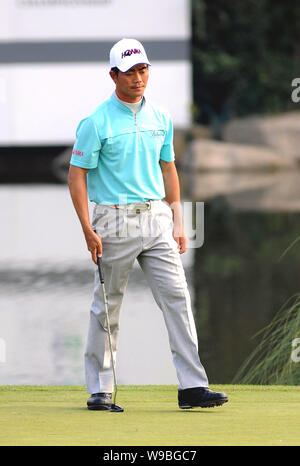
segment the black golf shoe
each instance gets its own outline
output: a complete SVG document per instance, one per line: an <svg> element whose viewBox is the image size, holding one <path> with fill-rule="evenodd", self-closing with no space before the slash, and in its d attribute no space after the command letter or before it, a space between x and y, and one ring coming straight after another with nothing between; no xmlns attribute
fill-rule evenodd
<svg viewBox="0 0 300 466"><path fill-rule="evenodd" d="M111 393L94 393L96 394L92 394L90 398L88 399L87 404L88 409L93 410L110 410L111 406L111 397L112 397Z"/></svg>
<svg viewBox="0 0 300 466"><path fill-rule="evenodd" d="M182 390L178 390L178 404L181 409L188 409L196 407L200 407L204 408L209 407L219 406L228 401L227 393L219 392L214 392L208 388L204 387L196 387Z"/></svg>

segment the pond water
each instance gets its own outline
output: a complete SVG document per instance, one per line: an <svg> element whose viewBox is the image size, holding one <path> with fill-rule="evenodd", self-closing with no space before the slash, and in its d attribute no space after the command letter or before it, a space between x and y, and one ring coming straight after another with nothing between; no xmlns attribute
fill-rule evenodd
<svg viewBox="0 0 300 466"><path fill-rule="evenodd" d="M84 372L83 357L93 289L93 266L66 185L1 185L0 190L0 201L2 208L0 264L0 384L84 384ZM119 384L178 384L168 344L168 338L161 313L156 304L142 272L137 263L133 268L123 303L117 367ZM190 250L182 261L188 266L191 261Z"/></svg>
<svg viewBox="0 0 300 466"><path fill-rule="evenodd" d="M84 384L83 358L93 286L93 266L66 186L53 184L15 185L0 186L0 200L2 208L0 254L0 384ZM288 206L289 194L285 200L281 189L280 206L266 206L267 194L264 190L264 204L259 203L258 188L247 191L217 192L205 200L204 243L201 248L190 248L182 257L190 289L198 331L200 355L212 383L229 383L240 365L257 343L252 337L255 332L266 325L288 298L298 291L300 281L298 244L280 261L281 254L297 237L300 231L300 214L298 192L293 188L293 206ZM137 263L132 272L122 307L121 328L117 363L118 383L123 384L177 384L163 319ZM202 185L203 179L182 174L182 183L185 199L203 201L205 196L200 195L196 188ZM278 189L278 178L276 183L270 185ZM285 181L290 188L292 181Z"/></svg>

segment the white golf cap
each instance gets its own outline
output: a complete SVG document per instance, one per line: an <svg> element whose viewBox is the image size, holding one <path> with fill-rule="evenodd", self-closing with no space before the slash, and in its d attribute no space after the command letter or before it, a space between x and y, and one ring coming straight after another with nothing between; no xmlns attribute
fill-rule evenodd
<svg viewBox="0 0 300 466"><path fill-rule="evenodd" d="M110 53L110 64L111 68L116 67L122 72L126 72L128 70L132 67L138 64L144 64L151 65L148 59L147 55L143 46L138 40L124 38L119 41L111 48Z"/></svg>

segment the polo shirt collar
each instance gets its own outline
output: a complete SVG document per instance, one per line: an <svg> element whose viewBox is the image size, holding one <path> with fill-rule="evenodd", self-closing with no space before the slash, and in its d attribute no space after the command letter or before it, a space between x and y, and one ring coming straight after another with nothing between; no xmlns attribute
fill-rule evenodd
<svg viewBox="0 0 300 466"><path fill-rule="evenodd" d="M131 110L125 105L124 105L116 98L115 91L112 94L110 99L113 103L115 105L121 109L122 110L127 112L128 113L132 114ZM146 99L143 95L142 100L142 102L141 107L138 113L142 110L146 103Z"/></svg>

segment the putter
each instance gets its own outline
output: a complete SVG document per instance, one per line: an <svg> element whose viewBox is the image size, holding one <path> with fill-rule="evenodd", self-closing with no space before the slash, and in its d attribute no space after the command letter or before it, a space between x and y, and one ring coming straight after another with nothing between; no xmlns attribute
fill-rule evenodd
<svg viewBox="0 0 300 466"><path fill-rule="evenodd" d="M117 405L116 406L117 385L116 374L113 355L111 339L111 333L109 320L108 307L107 299L104 282L104 278L101 264L101 260L99 256L97 256L97 262L99 274L99 277L102 289L104 306L105 310L106 320L108 335L109 345L113 372L114 386L114 397L113 402L110 406L109 410L112 412L123 412L124 410L121 406Z"/></svg>

